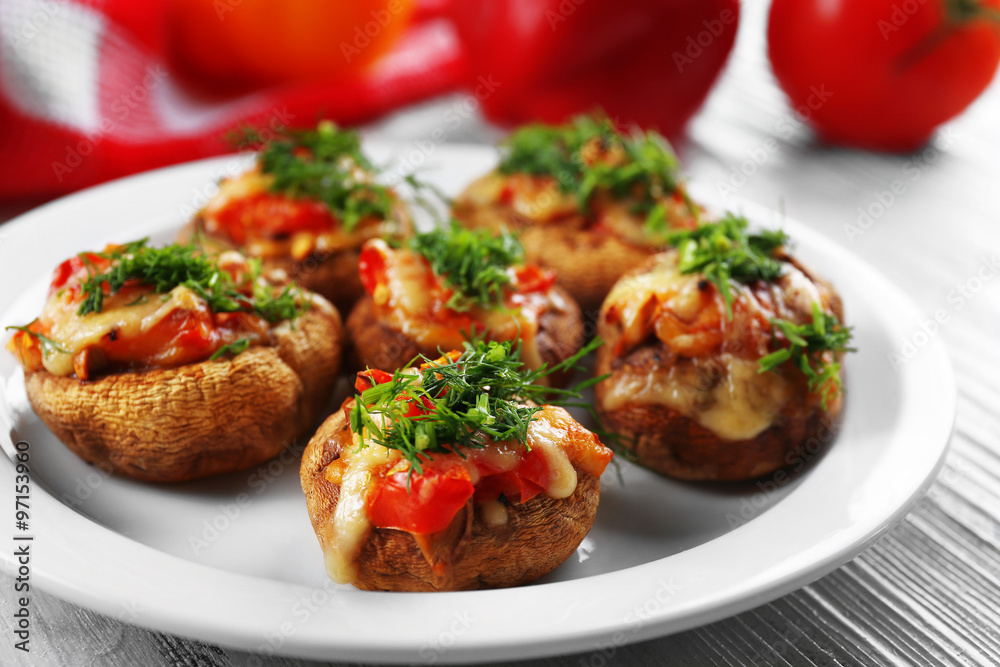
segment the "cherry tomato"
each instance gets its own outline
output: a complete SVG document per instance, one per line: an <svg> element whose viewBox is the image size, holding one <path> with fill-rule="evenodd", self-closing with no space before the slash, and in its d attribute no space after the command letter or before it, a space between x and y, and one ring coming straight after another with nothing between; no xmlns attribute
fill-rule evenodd
<svg viewBox="0 0 1000 667"><path fill-rule="evenodd" d="M170 45L175 59L182 68L200 79L235 87L275 84L279 82L343 76L359 72L389 49L407 25L415 3L411 0L354 0L350 2L318 0L173 0L170 6L169 25Z"/></svg>
<svg viewBox="0 0 1000 667"><path fill-rule="evenodd" d="M768 29L768 51L776 77L793 105L826 141L880 150L912 151L926 143L936 127L964 110L988 86L1000 61L1000 0L773 0Z"/></svg>
<svg viewBox="0 0 1000 667"><path fill-rule="evenodd" d="M367 496L368 516L374 526L401 530L415 534L429 534L442 531L448 526L456 514L473 496L474 487L466 467L459 462L443 457L439 457L423 464L422 474L414 474L410 479L408 471L374 478Z"/></svg>

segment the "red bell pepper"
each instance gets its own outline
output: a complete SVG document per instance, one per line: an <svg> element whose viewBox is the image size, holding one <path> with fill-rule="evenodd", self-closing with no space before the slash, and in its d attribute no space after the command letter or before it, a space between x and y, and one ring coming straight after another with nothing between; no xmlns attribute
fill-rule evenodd
<svg viewBox="0 0 1000 667"><path fill-rule="evenodd" d="M468 84L488 117L505 125L537 120L553 123L601 108L621 126L632 122L675 138L702 104L722 68L733 45L739 17L739 0L496 0L489 2L452 1L449 11L459 33L468 63Z"/></svg>

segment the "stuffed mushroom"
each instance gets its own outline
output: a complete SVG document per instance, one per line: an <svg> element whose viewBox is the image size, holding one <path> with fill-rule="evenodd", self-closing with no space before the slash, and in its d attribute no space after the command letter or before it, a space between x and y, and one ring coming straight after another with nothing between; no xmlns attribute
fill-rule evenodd
<svg viewBox="0 0 1000 667"><path fill-rule="evenodd" d="M621 133L607 120L581 116L565 126L530 125L515 131L501 147L501 161L495 170L471 183L455 201L452 213L467 226L495 231L506 229L517 231L525 248L527 261L555 271L561 283L586 312L596 311L612 286L622 275L665 247L664 234L669 230L696 226L700 209L689 200L676 158L663 138L651 132L629 136Z"/></svg>
<svg viewBox="0 0 1000 667"><path fill-rule="evenodd" d="M248 468L274 456L319 419L331 395L340 365L342 326L338 311L324 299L291 285L273 286L260 276L259 266L232 251L215 258L201 255L191 246L149 247L144 240L72 257L56 268L41 316L15 332L7 345L24 366L27 395L36 414L63 443L82 458L124 476L151 482L179 482Z"/></svg>
<svg viewBox="0 0 1000 667"><path fill-rule="evenodd" d="M320 123L316 130L292 132L262 145L254 169L221 182L218 191L182 233L180 241L194 241L210 251L237 249L244 254L261 260L266 273L279 271L306 288L322 295L345 313L363 293L357 271L359 249L371 238L405 238L413 231L409 213L394 189L378 183L379 172L361 150L358 134L338 128L328 121Z"/></svg>
<svg viewBox="0 0 1000 667"><path fill-rule="evenodd" d="M348 317L347 327L361 366L393 371L404 366L418 355L436 356L440 350L458 349L469 336L500 340L520 340L523 362L532 369L557 366L579 350L583 341L583 319L578 305L557 283L553 272L523 263L523 249L515 238L505 233L496 237L454 226L449 229L439 229L418 235L405 247L394 248L382 240L369 241L362 250L360 261L361 280L367 293ZM551 379L565 380L564 374Z"/></svg>
<svg viewBox="0 0 1000 667"><path fill-rule="evenodd" d="M730 217L672 237L677 248L655 256L616 283L601 309L597 334L606 342L597 352L595 371L608 377L595 386L595 406L604 426L618 435L640 463L669 476L698 480L743 480L762 476L801 460L803 444L814 436L826 441L842 408L840 357L848 348L850 332L843 324L842 301L831 285L785 252L786 235L772 230L750 235L745 219Z"/></svg>
<svg viewBox="0 0 1000 667"><path fill-rule="evenodd" d="M322 425L304 452L300 476L312 523L324 553L327 573L338 583L350 583L364 590L431 591L507 587L528 583L550 572L571 555L592 527L599 500L599 478L613 454L562 408L530 401L544 390L533 383L537 375L524 369L509 342L478 343L439 359L391 374L371 370L358 374L358 394Z"/></svg>

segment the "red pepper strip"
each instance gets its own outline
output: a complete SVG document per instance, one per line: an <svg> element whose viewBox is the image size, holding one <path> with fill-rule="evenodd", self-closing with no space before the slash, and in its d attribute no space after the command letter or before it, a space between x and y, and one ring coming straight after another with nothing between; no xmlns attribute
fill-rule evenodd
<svg viewBox="0 0 1000 667"><path fill-rule="evenodd" d="M393 378L392 374L386 372L378 369L370 369L358 373L356 378L355 387L358 392L362 392L377 385L389 382Z"/></svg>
<svg viewBox="0 0 1000 667"><path fill-rule="evenodd" d="M514 289L519 293L545 292L552 288L556 282L556 276L555 272L533 265L518 266L514 269L515 275Z"/></svg>
<svg viewBox="0 0 1000 667"><path fill-rule="evenodd" d="M277 193L262 192L232 201L215 215L223 232L236 243L243 244L250 238L285 238L297 232L308 232L319 233L331 231L340 225L325 203L307 199L293 199Z"/></svg>
<svg viewBox="0 0 1000 667"><path fill-rule="evenodd" d="M373 294L378 285L385 283L386 267L386 257L382 247L378 244L368 243L362 248L359 258L359 275L363 286L368 294Z"/></svg>
<svg viewBox="0 0 1000 667"><path fill-rule="evenodd" d="M444 530L463 506L473 497L474 487L466 467L458 462L439 458L424 464L422 474L413 473L407 490L408 471L399 472L374 479L367 495L368 516L375 527L401 530L414 534L430 534Z"/></svg>

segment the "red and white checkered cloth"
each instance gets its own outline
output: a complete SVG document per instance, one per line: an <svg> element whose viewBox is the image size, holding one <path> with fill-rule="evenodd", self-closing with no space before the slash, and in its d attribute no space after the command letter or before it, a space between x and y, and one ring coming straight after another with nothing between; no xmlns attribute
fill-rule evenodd
<svg viewBox="0 0 1000 667"><path fill-rule="evenodd" d="M462 78L462 61L457 38L447 20L418 18L392 51L373 65L362 78L325 83L294 84L265 89L218 101L197 95L170 70L164 29L165 0L0 0L0 201L50 197L127 174L233 150L223 139L227 131L243 125L282 127L313 125L320 116L345 124L356 123L402 105L457 88Z"/></svg>

